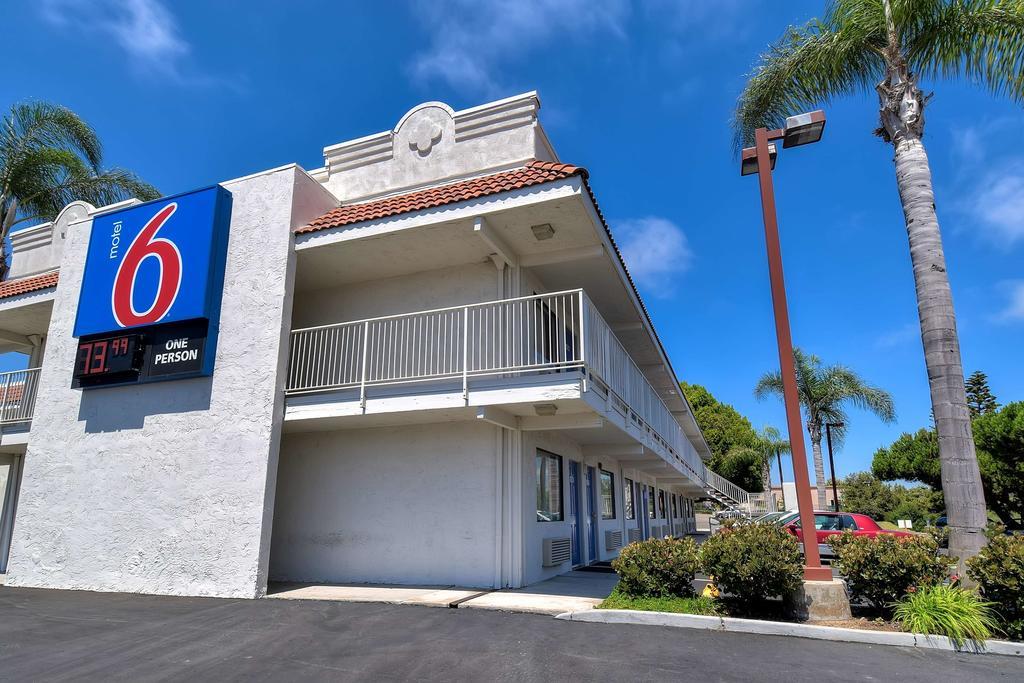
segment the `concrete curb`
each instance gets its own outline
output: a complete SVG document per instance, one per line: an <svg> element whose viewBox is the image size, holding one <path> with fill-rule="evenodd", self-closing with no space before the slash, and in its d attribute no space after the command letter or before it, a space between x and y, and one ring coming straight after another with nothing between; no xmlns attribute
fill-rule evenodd
<svg viewBox="0 0 1024 683"><path fill-rule="evenodd" d="M959 650L947 637L908 633L888 632L736 618L629 610L615 610L595 609L591 610L564 613L557 615L556 619L595 623L648 625L797 637L833 641L942 650L966 653L1014 656L1024 656L1024 643L995 640L986 641L982 650L975 650L968 647Z"/></svg>

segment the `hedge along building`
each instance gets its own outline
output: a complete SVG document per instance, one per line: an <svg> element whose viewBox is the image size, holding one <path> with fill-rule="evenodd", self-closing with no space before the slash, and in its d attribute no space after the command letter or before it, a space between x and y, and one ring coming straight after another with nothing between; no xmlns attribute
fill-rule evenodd
<svg viewBox="0 0 1024 683"><path fill-rule="evenodd" d="M0 350L30 353L29 370L4 377L2 450L8 466L3 525L8 585L199 595L259 597L270 580L401 583L498 587L526 585L614 555L632 539L693 531L693 500L708 496L746 504L747 494L704 467L708 450L592 193L585 169L560 162L539 123L537 96L530 93L457 112L442 103L425 103L407 113L393 130L325 148L325 166L308 173L294 164L226 182L214 188L150 203L102 207L73 203L54 221L14 234L11 279L0 285Z"/></svg>

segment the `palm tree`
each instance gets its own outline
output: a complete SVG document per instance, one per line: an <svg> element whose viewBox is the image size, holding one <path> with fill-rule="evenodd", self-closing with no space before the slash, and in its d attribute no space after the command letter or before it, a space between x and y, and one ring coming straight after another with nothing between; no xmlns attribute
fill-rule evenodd
<svg viewBox="0 0 1024 683"><path fill-rule="evenodd" d="M102 170L102 146L94 130L78 116L67 108L44 102L23 102L14 105L4 117L0 129L0 280L7 275L7 238L12 227L22 222L52 220L70 201L81 200L100 206L133 197L144 200L160 197L157 190L128 171L118 168Z"/></svg>
<svg viewBox="0 0 1024 683"><path fill-rule="evenodd" d="M842 442L849 419L845 410L846 403L871 412L884 422L890 423L896 420L892 397L886 391L869 385L853 371L840 365L823 367L818 356L804 354L798 347L794 354L799 400L805 414L807 430L811 439L818 499L818 509L826 509L826 483L821 445L822 431L826 423L843 426L831 428L834 441ZM781 372L775 371L764 374L755 386L755 396L762 400L771 394L783 398L783 386Z"/></svg>
<svg viewBox="0 0 1024 683"><path fill-rule="evenodd" d="M771 483L770 470L773 458L777 461L780 474L780 486L782 481L782 475L781 454L790 452L790 442L782 437L780 430L772 426L765 426L757 435L755 442L755 448L762 453L764 464L763 468L764 490L770 493L771 489Z"/></svg>
<svg viewBox="0 0 1024 683"><path fill-rule="evenodd" d="M963 374L955 316L937 217L928 156L922 143L925 107L930 97L921 91L918 78L966 78L1019 102L1024 98L1024 0L835 0L827 6L824 18L790 29L761 58L739 100L734 123L738 144L749 144L757 127L777 127L787 115L805 110L842 95L877 91L880 125L874 133L893 146L898 190L904 211L917 294L921 333L938 436L943 488L949 519L951 553L965 559L976 554L984 543L985 502L965 395Z"/></svg>

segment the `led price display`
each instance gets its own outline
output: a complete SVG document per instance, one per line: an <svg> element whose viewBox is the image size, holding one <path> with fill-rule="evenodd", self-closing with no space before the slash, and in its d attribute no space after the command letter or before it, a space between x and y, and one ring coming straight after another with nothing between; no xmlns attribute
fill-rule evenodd
<svg viewBox="0 0 1024 683"><path fill-rule="evenodd" d="M140 335L126 335L117 337L79 342L73 377L80 380L137 373L140 368L138 351L141 347Z"/></svg>

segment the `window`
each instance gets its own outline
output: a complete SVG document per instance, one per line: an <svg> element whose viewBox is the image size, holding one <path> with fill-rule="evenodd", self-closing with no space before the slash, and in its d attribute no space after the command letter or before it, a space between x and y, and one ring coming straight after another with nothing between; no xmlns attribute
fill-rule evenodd
<svg viewBox="0 0 1024 683"><path fill-rule="evenodd" d="M843 530L857 530L858 527L854 518L851 515L845 514L842 517L842 526Z"/></svg>
<svg viewBox="0 0 1024 683"><path fill-rule="evenodd" d="M636 512L634 506L634 484L630 479L626 478L624 481L624 501L625 515L626 519L631 520L636 519Z"/></svg>
<svg viewBox="0 0 1024 683"><path fill-rule="evenodd" d="M663 519L666 517L666 509L665 492L662 490L658 490L658 505L659 517Z"/></svg>
<svg viewBox="0 0 1024 683"><path fill-rule="evenodd" d="M614 474L603 470L599 470L600 484L601 508L601 519L616 519L614 488Z"/></svg>
<svg viewBox="0 0 1024 683"><path fill-rule="evenodd" d="M537 499L537 521L562 521L563 517L562 488L562 457L542 451L538 451L536 458Z"/></svg>
<svg viewBox="0 0 1024 683"><path fill-rule="evenodd" d="M677 496L673 493L671 497L672 517L677 518L679 517L678 510L678 503Z"/></svg>
<svg viewBox="0 0 1024 683"><path fill-rule="evenodd" d="M656 506L655 499L654 490L649 487L644 487L648 495L647 500L648 508L648 512L649 518L653 519L656 517L655 504Z"/></svg>

